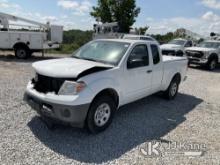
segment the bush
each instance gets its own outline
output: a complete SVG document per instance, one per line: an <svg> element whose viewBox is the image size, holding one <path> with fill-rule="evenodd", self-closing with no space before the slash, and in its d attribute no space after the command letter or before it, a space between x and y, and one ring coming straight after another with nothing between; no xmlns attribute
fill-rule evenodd
<svg viewBox="0 0 220 165"><path fill-rule="evenodd" d="M48 50L45 52L50 53L57 53L66 54L70 54L76 50L83 45L93 39L92 38L93 31L88 31L74 30L70 30L68 31L64 31L63 40L63 44L60 45L60 48L52 50Z"/></svg>

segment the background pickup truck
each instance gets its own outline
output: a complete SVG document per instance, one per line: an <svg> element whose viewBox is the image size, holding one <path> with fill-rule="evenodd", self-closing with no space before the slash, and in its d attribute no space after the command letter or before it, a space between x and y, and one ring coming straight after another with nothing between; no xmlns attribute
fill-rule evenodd
<svg viewBox="0 0 220 165"><path fill-rule="evenodd" d="M189 64L194 64L203 65L207 67L207 69L212 70L214 70L216 67L219 62L220 64L220 41L213 40L209 40L201 43L196 47L188 48L186 50L186 54L189 60Z"/></svg>
<svg viewBox="0 0 220 165"><path fill-rule="evenodd" d="M185 57L178 57L168 56L162 57L159 45L154 41L128 40L119 39L109 40L105 39L92 41L82 47L69 58L42 61L34 63L33 66L36 72L35 78L30 81L27 87L24 98L30 106L34 109L44 118L51 121L60 121L74 126L81 127L86 126L93 133L97 133L106 129L112 121L115 111L121 106L153 94L162 90L167 99L174 99L178 92L179 84L185 80L188 61Z"/></svg>
<svg viewBox="0 0 220 165"><path fill-rule="evenodd" d="M179 56L184 56L185 54L185 49L189 47L192 47L193 46L193 42L194 41L190 40L179 38L180 39L175 39L170 41L170 42L167 43L169 44L164 44L160 46L163 55Z"/></svg>

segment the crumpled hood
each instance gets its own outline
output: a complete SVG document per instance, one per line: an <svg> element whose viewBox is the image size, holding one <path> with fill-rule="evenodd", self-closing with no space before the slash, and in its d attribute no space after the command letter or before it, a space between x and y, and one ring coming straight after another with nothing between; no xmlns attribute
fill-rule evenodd
<svg viewBox="0 0 220 165"><path fill-rule="evenodd" d="M210 48L196 47L189 47L191 48L187 48L186 51L188 50L192 51L196 51L209 52L216 51L216 49Z"/></svg>
<svg viewBox="0 0 220 165"><path fill-rule="evenodd" d="M182 49L182 46L173 44L164 44L159 47L162 49Z"/></svg>
<svg viewBox="0 0 220 165"><path fill-rule="evenodd" d="M94 72L99 70L100 72L100 69L105 69L112 68L112 66L96 62L78 59L72 58L62 58L64 59L44 60L46 61L37 62L33 63L33 67L37 73L46 76L60 78L76 78L82 73L91 69L96 69Z"/></svg>

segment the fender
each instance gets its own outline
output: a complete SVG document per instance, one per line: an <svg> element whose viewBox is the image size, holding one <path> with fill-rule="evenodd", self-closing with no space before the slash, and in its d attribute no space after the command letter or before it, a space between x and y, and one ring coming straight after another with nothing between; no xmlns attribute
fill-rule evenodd
<svg viewBox="0 0 220 165"><path fill-rule="evenodd" d="M170 83L175 75L178 74L180 74L181 77L181 72L178 68L177 70L171 70L166 73L163 74L166 75L166 78L163 78L162 85L162 91L164 91L169 87Z"/></svg>
<svg viewBox="0 0 220 165"><path fill-rule="evenodd" d="M116 92L117 92L119 99L119 104L120 106L121 95L122 97L121 93L120 86L118 82L114 79L108 77L104 77L101 79L93 79L93 81L88 82L88 86L91 91L92 95L91 97L92 101L94 97L102 91L106 89L112 89ZM84 81L83 78L82 81ZM85 81L86 83L86 80Z"/></svg>

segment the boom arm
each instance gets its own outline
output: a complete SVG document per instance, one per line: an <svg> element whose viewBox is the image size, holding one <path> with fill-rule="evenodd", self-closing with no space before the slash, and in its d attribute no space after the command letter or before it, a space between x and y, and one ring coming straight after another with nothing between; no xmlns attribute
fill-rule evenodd
<svg viewBox="0 0 220 165"><path fill-rule="evenodd" d="M8 28L9 26L9 20L14 21L20 21L28 23L39 26L42 28L49 28L49 24L44 24L34 21L19 17L8 14L7 14L0 12L0 24L1 24L5 27L3 28Z"/></svg>

